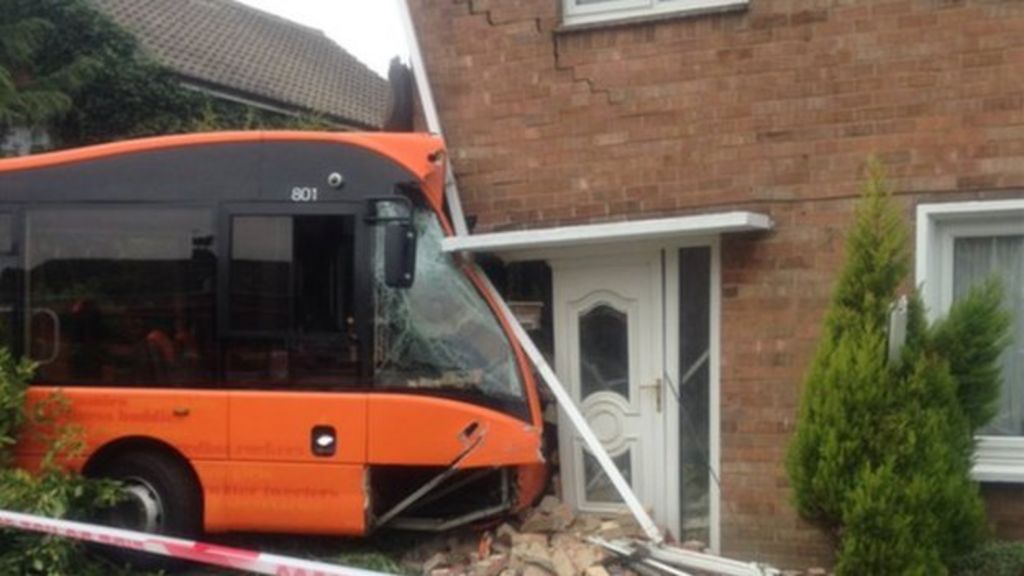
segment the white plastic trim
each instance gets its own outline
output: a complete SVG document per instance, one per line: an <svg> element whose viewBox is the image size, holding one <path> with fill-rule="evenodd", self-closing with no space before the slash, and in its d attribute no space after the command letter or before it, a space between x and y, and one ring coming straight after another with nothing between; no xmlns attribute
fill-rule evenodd
<svg viewBox="0 0 1024 576"><path fill-rule="evenodd" d="M593 224L475 235L464 237L452 237L442 240L442 249L446 252L504 252L552 248L590 244L631 242L662 239L684 236L708 236L721 233L770 230L773 226L772 220L766 215L743 211L598 224Z"/></svg>
<svg viewBox="0 0 1024 576"><path fill-rule="evenodd" d="M1024 198L1011 200L979 201L922 204L917 207L916 234L915 275L930 320L935 320L946 312L951 300L949 293L952 285L951 253L952 238L960 234L1006 233L1007 229L1024 229ZM975 479L982 482L1024 483L1024 436L1013 437L979 436L975 454L975 462L972 474Z"/></svg>
<svg viewBox="0 0 1024 576"><path fill-rule="evenodd" d="M613 0L587 5L577 5L575 0L563 0L563 23L568 28L593 24L610 23L653 17L676 15L684 16L690 14L696 15L704 13L730 9L737 9L745 7L749 4L749 0Z"/></svg>

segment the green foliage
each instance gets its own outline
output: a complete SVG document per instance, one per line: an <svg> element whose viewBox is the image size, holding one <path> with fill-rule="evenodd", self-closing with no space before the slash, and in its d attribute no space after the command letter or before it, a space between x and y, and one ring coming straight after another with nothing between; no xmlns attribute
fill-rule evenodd
<svg viewBox="0 0 1024 576"><path fill-rule="evenodd" d="M984 513L977 486L970 478L973 432L992 415L993 389L998 397L999 373L995 363L1006 340L1007 320L1001 310L998 288L988 284L954 305L947 320L929 330L922 304L915 293L909 299L906 344L896 361L888 361L887 340L889 310L909 269L906 226L889 195L881 166L873 160L869 165L869 177L847 245L846 263L839 277L819 347L806 380L796 431L786 460L798 512L830 529L839 541L837 574L946 574L946 562L973 549L984 537Z"/></svg>
<svg viewBox="0 0 1024 576"><path fill-rule="evenodd" d="M108 482L89 480L63 469L60 462L82 450L77 432L59 424L68 411L68 404L61 396L55 396L29 410L25 408L26 385L35 368L31 362L16 360L6 348L0 348L0 508L60 518L69 516L72 512L81 513L112 504L117 496L117 487ZM96 574L109 573L109 569L83 561L82 550L79 545L69 540L17 531L0 531L0 573L34 575ZM29 423L35 430L50 430L41 439L48 448L39 470L33 474L13 467L11 449L20 431Z"/></svg>
<svg viewBox="0 0 1024 576"><path fill-rule="evenodd" d="M1010 317L1003 308L1003 291L1001 283L996 279L992 279L974 290L952 307L948 316L935 326L931 340L933 350L948 360L950 371L957 383L957 394L974 432L985 425L998 413L999 405L1001 378L1000 354L1009 342Z"/></svg>
<svg viewBox="0 0 1024 576"><path fill-rule="evenodd" d="M974 552L955 561L951 567L951 573L956 576L1024 576L1024 542L993 542L983 546Z"/></svg>
<svg viewBox="0 0 1024 576"><path fill-rule="evenodd" d="M7 129L18 126L47 126L62 148L136 137L164 134L229 129L329 129L328 123L315 118L287 116L208 96L204 93L184 87L178 77L146 57L139 48L135 39L83 0L0 0L0 137Z"/></svg>
<svg viewBox="0 0 1024 576"><path fill-rule="evenodd" d="M892 207L881 166L873 162L869 164L870 175L863 199L856 211L856 222L847 242L847 260L841 272L826 321L823 335L805 384L797 432L788 455L787 468L795 490L795 500L798 510L803 516L820 521L830 528L838 528L842 516L843 496L851 492L855 480L851 471L859 470L862 459L877 460L888 447L866 434L874 427L877 410L886 403L886 331L888 307L909 267L909 256L906 247L907 232L898 214Z"/></svg>
<svg viewBox="0 0 1024 576"><path fill-rule="evenodd" d="M46 58L44 52L50 40L58 35L56 26L49 20L31 14L30 3L23 0L0 0L0 133L11 127L19 125L45 124L63 116L72 106L70 92L86 81L96 71L97 61L87 56L73 54L53 67L40 65Z"/></svg>

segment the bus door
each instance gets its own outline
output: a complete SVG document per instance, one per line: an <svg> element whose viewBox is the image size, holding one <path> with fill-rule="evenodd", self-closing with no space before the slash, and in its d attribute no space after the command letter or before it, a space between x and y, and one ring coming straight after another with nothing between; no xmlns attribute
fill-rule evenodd
<svg viewBox="0 0 1024 576"><path fill-rule="evenodd" d="M365 301L364 271L369 262L363 230L363 206L354 204L301 206L231 205L222 212L221 237L230 240L219 266L219 322L222 339L222 376L230 392L228 510L233 530L249 529L359 534L364 530L364 466L366 458L366 390L369 384L366 362L368 307L359 305Z"/></svg>

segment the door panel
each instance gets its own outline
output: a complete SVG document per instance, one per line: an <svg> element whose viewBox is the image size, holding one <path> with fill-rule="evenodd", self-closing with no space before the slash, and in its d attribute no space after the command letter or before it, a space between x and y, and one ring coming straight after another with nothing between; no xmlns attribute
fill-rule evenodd
<svg viewBox="0 0 1024 576"><path fill-rule="evenodd" d="M366 506L365 481L365 467L360 465L310 464L279 462L233 462L227 475L225 491L228 497L224 499L224 510L229 520L227 530L313 534L362 535L365 531Z"/></svg>
<svg viewBox="0 0 1024 576"><path fill-rule="evenodd" d="M230 394L230 460L235 461L349 463L361 464L366 462L366 435L367 395L358 393L272 392L248 391L235 391ZM333 430L334 450L332 454L325 454L321 445L321 455L314 452L314 444L322 434L313 435L320 428Z"/></svg>
<svg viewBox="0 0 1024 576"><path fill-rule="evenodd" d="M368 253L360 247L364 240L359 205L336 204L308 206L272 205L234 205L223 211L220 236L229 241L220 261L218 322L223 339L222 371L226 384L237 389L230 393L228 435L230 464L226 472L223 503L224 514L230 529L358 535L365 531L365 494L367 410L364 341L359 332L367 327L366 307L357 304L364 300Z"/></svg>
<svg viewBox="0 0 1024 576"><path fill-rule="evenodd" d="M657 471L663 457L665 424L660 374L662 363L660 261L656 253L614 260L593 260L581 259L554 265L555 317L557 368L560 376L600 441L644 505L656 509L664 504L662 494L664 483ZM609 512L623 509L621 499L594 456L585 448L581 438L567 426L560 430L565 492L566 499L581 510Z"/></svg>

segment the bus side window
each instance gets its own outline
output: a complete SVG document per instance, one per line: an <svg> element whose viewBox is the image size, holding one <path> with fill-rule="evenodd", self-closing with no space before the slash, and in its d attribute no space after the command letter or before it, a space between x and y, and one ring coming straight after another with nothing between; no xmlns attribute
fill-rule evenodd
<svg viewBox="0 0 1024 576"><path fill-rule="evenodd" d="M44 384L72 385L76 384L138 386L204 386L214 381L216 362L214 334L214 276L217 262L212 253L212 213L207 209L184 208L111 208L53 209L30 210L27 215L28 347L30 355L41 362L37 379ZM157 341L164 342L162 353L156 354Z"/></svg>

